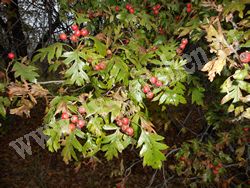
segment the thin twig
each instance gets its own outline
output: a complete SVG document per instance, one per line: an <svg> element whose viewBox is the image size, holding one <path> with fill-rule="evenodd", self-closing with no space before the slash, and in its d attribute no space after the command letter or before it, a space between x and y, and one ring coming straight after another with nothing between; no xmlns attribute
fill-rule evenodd
<svg viewBox="0 0 250 188"><path fill-rule="evenodd" d="M50 81L38 82L36 83L42 85L51 84L59 84L64 83L64 80L54 80Z"/></svg>
<svg viewBox="0 0 250 188"><path fill-rule="evenodd" d="M150 188L152 185L155 179L156 173L157 175L158 170L156 170L151 179L148 186L145 188Z"/></svg>
<svg viewBox="0 0 250 188"><path fill-rule="evenodd" d="M167 153L166 158L173 153L180 150L180 148L175 148L177 149L174 149Z"/></svg>

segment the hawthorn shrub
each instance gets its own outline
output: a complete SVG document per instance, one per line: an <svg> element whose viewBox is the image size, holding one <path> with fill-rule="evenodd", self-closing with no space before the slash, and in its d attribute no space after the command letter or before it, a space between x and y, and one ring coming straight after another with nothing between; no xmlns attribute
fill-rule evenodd
<svg viewBox="0 0 250 188"><path fill-rule="evenodd" d="M61 19L66 22L72 22L70 33L65 31L58 34L58 41L38 50L36 54L30 59L26 57L16 57L12 51L8 55L12 68L7 67L4 82L0 84L0 90L4 95L0 97L0 115L6 117L6 109L10 109L9 113L29 117L30 111L37 102L37 98L44 97L48 103L44 123L45 127L44 134L48 135L47 148L52 152L61 152L63 159L67 164L73 160L81 160L94 157L98 153L103 153L108 160L118 157L123 150L131 146L137 148L145 166L150 166L155 169L162 168L163 162L167 160L167 156L174 155L177 163L167 167L174 175L185 179L184 183L188 184L194 187L224 179L227 185L234 181L234 167L242 169L244 173L240 173L241 185L246 184L249 177L249 170L246 165L249 161L249 143L250 95L249 72L250 52L247 51L250 45L249 19L250 15L248 1L240 0L231 1L223 0L217 2L213 1L193 1L188 3L167 0L157 1L108 1L59 1ZM156 103L162 113L173 106L196 104L206 112L207 127L197 138L184 142L177 148L167 146L164 141L164 136L157 132L157 125L153 125L151 115L147 106L151 103ZM41 82L37 66L37 62L47 62L49 66L48 71L60 75L61 81ZM197 69L199 61L192 59L185 58L185 54L193 53L188 49L198 43L208 60L201 70ZM55 82L61 84L57 91L48 84ZM15 80L8 78L9 72L14 72ZM204 73L207 74L209 82L204 81ZM187 66L196 67L191 73Z"/></svg>

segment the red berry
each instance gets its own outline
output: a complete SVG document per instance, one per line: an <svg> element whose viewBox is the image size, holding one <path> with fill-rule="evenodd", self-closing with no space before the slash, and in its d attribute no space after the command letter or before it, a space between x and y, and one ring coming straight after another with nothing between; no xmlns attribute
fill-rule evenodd
<svg viewBox="0 0 250 188"><path fill-rule="evenodd" d="M153 46L151 49L153 51L155 51L159 48L157 46Z"/></svg>
<svg viewBox="0 0 250 188"><path fill-rule="evenodd" d="M78 121L78 116L74 115L71 117L71 122L73 123L77 123Z"/></svg>
<svg viewBox="0 0 250 188"><path fill-rule="evenodd" d="M212 169L214 168L214 165L210 163L208 166L211 170Z"/></svg>
<svg viewBox="0 0 250 188"><path fill-rule="evenodd" d="M119 6L116 6L115 9L116 13L117 12L120 10Z"/></svg>
<svg viewBox="0 0 250 188"><path fill-rule="evenodd" d="M116 124L121 127L122 126L123 126L122 120L118 120L120 119L116 120Z"/></svg>
<svg viewBox="0 0 250 188"><path fill-rule="evenodd" d="M65 40L67 39L67 35L65 33L61 33L59 37L60 39L64 41Z"/></svg>
<svg viewBox="0 0 250 188"><path fill-rule="evenodd" d="M181 44L187 45L188 43L188 39L187 38L183 38L181 42Z"/></svg>
<svg viewBox="0 0 250 188"><path fill-rule="evenodd" d="M248 132L249 128L247 127L246 127L242 129L246 132Z"/></svg>
<svg viewBox="0 0 250 188"><path fill-rule="evenodd" d="M187 159L183 156L181 157L180 158L181 161L185 161Z"/></svg>
<svg viewBox="0 0 250 188"><path fill-rule="evenodd" d="M129 9L130 14L134 14L135 12L136 11L132 8Z"/></svg>
<svg viewBox="0 0 250 188"><path fill-rule="evenodd" d="M78 120L77 125L77 127L81 128L85 126L85 121L83 120Z"/></svg>
<svg viewBox="0 0 250 188"><path fill-rule="evenodd" d="M8 53L8 58L10 59L14 59L15 58L15 54L13 52L9 52L11 53Z"/></svg>
<svg viewBox="0 0 250 188"><path fill-rule="evenodd" d="M81 34L80 29L79 31L78 29L74 31L74 35L78 37L80 37Z"/></svg>
<svg viewBox="0 0 250 188"><path fill-rule="evenodd" d="M159 34L164 34L164 31L162 27L160 27L159 30Z"/></svg>
<svg viewBox="0 0 250 188"><path fill-rule="evenodd" d="M125 39L124 41L123 39L123 42L125 45L129 43L129 39Z"/></svg>
<svg viewBox="0 0 250 188"><path fill-rule="evenodd" d="M222 168L223 164L222 166L222 163L220 163L216 166L219 168Z"/></svg>
<svg viewBox="0 0 250 188"><path fill-rule="evenodd" d="M240 54L240 59L242 63L249 63L250 61L250 52L244 52Z"/></svg>
<svg viewBox="0 0 250 188"><path fill-rule="evenodd" d="M158 7L154 6L152 8L153 11L157 10L157 8Z"/></svg>
<svg viewBox="0 0 250 188"><path fill-rule="evenodd" d="M213 169L213 173L216 175L220 172L216 169Z"/></svg>
<svg viewBox="0 0 250 188"><path fill-rule="evenodd" d="M71 123L70 125L69 123L69 127L72 132L75 128L75 124Z"/></svg>
<svg viewBox="0 0 250 188"><path fill-rule="evenodd" d="M126 125L123 124L121 127L121 129L124 133L126 130L126 129L130 126Z"/></svg>
<svg viewBox="0 0 250 188"><path fill-rule="evenodd" d="M157 87L160 87L164 84L162 82L158 80L155 84Z"/></svg>
<svg viewBox="0 0 250 188"><path fill-rule="evenodd" d="M100 67L99 65L95 65L94 70L98 71L102 69Z"/></svg>
<svg viewBox="0 0 250 188"><path fill-rule="evenodd" d="M160 7L160 4L158 4L154 7L156 7L156 9L160 9L161 5Z"/></svg>
<svg viewBox="0 0 250 188"><path fill-rule="evenodd" d="M187 13L189 13L193 10L191 8L187 8Z"/></svg>
<svg viewBox="0 0 250 188"><path fill-rule="evenodd" d="M179 15L175 17L176 21L180 20L181 19L181 15L180 17Z"/></svg>
<svg viewBox="0 0 250 188"><path fill-rule="evenodd" d="M150 90L150 89L149 85L145 85L143 88L143 93L145 93L145 94L149 92Z"/></svg>
<svg viewBox="0 0 250 188"><path fill-rule="evenodd" d="M131 127L127 127L125 131L125 133L129 136L133 136L134 134L134 129Z"/></svg>
<svg viewBox="0 0 250 188"><path fill-rule="evenodd" d="M152 99L154 96L153 91L152 93L151 91L147 93L146 96L148 99Z"/></svg>
<svg viewBox="0 0 250 188"><path fill-rule="evenodd" d="M69 117L70 116L66 113L62 113L61 118L62 119L68 119Z"/></svg>
<svg viewBox="0 0 250 188"><path fill-rule="evenodd" d="M186 7L187 5L187 8L191 8L192 4L191 3L187 3Z"/></svg>
<svg viewBox="0 0 250 188"><path fill-rule="evenodd" d="M153 77L150 78L150 82L151 84L155 84L157 82L157 78L153 76Z"/></svg>
<svg viewBox="0 0 250 188"><path fill-rule="evenodd" d="M126 4L126 9L128 10L132 8L133 7L129 4Z"/></svg>
<svg viewBox="0 0 250 188"><path fill-rule="evenodd" d="M82 114L86 113L86 109L83 107L79 107L78 110L79 113Z"/></svg>
<svg viewBox="0 0 250 188"><path fill-rule="evenodd" d="M77 42L78 39L77 36L73 35L70 37L70 40L73 42Z"/></svg>
<svg viewBox="0 0 250 188"><path fill-rule="evenodd" d="M100 62L99 65L100 70L104 70L106 68L106 64L104 62Z"/></svg>
<svg viewBox="0 0 250 188"><path fill-rule="evenodd" d="M72 30L74 31L78 30L78 26L75 24L71 26Z"/></svg>
<svg viewBox="0 0 250 188"><path fill-rule="evenodd" d="M180 45L180 49L183 50L185 49L186 45L182 43Z"/></svg>
<svg viewBox="0 0 250 188"><path fill-rule="evenodd" d="M154 10L153 13L154 15L158 15L159 14L159 10Z"/></svg>
<svg viewBox="0 0 250 188"><path fill-rule="evenodd" d="M84 28L85 29L81 29L81 35L84 37L88 35L89 33L89 31L88 30Z"/></svg>
<svg viewBox="0 0 250 188"><path fill-rule="evenodd" d="M122 121L123 125L129 125L129 119L127 117L123 117L125 118L122 118Z"/></svg>
<svg viewBox="0 0 250 188"><path fill-rule="evenodd" d="M179 56L182 52L182 49L178 48L177 47L176 51Z"/></svg>

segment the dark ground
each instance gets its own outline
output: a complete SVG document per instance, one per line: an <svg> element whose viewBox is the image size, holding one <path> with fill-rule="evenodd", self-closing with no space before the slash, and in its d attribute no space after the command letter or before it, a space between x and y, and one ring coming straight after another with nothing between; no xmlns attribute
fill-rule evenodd
<svg viewBox="0 0 250 188"><path fill-rule="evenodd" d="M26 155L26 159L23 159L17 154L13 148L8 146L10 142L35 130L42 125L42 119L44 112L44 106L41 104L32 109L31 118L27 119L14 116L11 116L3 123L0 138L1 149L0 147L0 187L6 188L25 187L39 187L43 188L58 187L72 187L76 188L80 187L85 188L112 188L117 186L115 185L125 179L126 183L126 188L145 188L151 184L151 187L163 187L162 183L168 172L161 170L156 171L148 167L143 167L141 161L136 162L141 159L137 156L139 152L132 148L128 149L120 155L119 159L115 159L108 162L100 156L99 158L100 162L90 162L86 160L82 164L78 171L75 163L71 162L68 166L63 162L59 152L57 153L50 153L47 149L43 149L34 141L32 144L32 156ZM169 146L173 146L173 143L182 142L184 138L187 139L193 137L190 133L178 135L177 128L176 127L168 129L165 134L162 129L159 133L164 134L166 141ZM196 115L189 114L190 110L185 113L181 113L186 124L196 128L195 132L199 131L194 124L195 121L200 124L201 122L197 114ZM163 165L167 166L173 159L173 157L169 157L167 162ZM161 124L163 123L158 120L165 117L153 117L157 120L156 123ZM180 185L174 184L169 187L181 187ZM173 121L181 117L174 117ZM186 119L187 115L192 116L187 118ZM191 123L187 121L194 121ZM123 178L127 175L127 178Z"/></svg>

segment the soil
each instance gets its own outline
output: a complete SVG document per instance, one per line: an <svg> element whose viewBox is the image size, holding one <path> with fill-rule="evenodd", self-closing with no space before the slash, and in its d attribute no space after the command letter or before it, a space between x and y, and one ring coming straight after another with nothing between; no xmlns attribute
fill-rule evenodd
<svg viewBox="0 0 250 188"><path fill-rule="evenodd" d="M26 154L26 158L22 159L13 148L9 146L10 142L27 134L42 126L42 119L45 109L45 107L42 102L31 111L31 118L22 118L15 116L10 116L5 121L1 121L2 123L0 142L1 146L0 151L0 187L8 188L25 187L35 187L48 188L52 187L93 188L98 188L103 187L108 188L119 187L118 184L124 182L126 188L164 187L163 183L166 177L171 175L164 169L156 171L149 167L143 167L142 162L138 155L139 152L133 148L129 148L119 156L119 159L114 159L108 162L104 159L102 154L96 159L85 160L81 163L71 163L67 165L63 162L60 153L51 153L46 149L41 148L34 140L31 144L32 148L32 156ZM165 135L167 144L172 147L174 143L181 142L186 139L193 137L188 130L186 134L179 134L182 127L172 126L166 131L163 130L164 124L164 114L159 117L155 116L153 121L161 126L161 130ZM187 109L183 109L186 113L175 111L176 117L172 117L174 123L174 119L179 119L183 116L183 122L187 125L192 125L197 128L191 132L199 132L202 126L194 126L194 123L201 125L200 117L198 113ZM170 156L165 164L167 165L174 159ZM167 187L181 187L179 184L175 184ZM191 117L187 118L186 123L184 120L191 111ZM191 119L192 123L189 122Z"/></svg>

